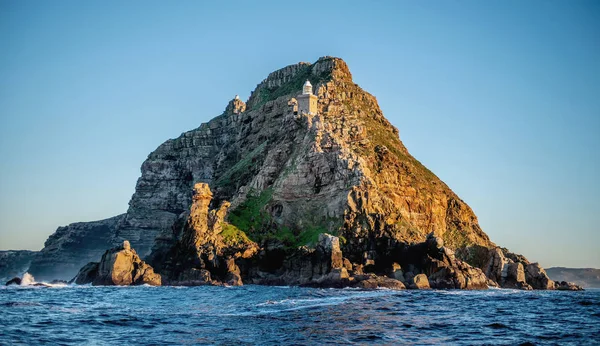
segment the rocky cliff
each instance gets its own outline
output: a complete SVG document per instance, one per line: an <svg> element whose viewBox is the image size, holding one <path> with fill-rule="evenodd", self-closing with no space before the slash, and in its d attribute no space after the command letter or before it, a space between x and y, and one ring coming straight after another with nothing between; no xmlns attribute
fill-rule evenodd
<svg viewBox="0 0 600 346"><path fill-rule="evenodd" d="M69 280L77 273L82 266L89 262L97 259L109 248L115 246L114 240L116 231L119 224L124 219L124 214L100 221L74 223L57 229L46 241L42 250L35 255L28 270L37 280L48 281L56 279Z"/></svg>
<svg viewBox="0 0 600 346"><path fill-rule="evenodd" d="M189 226L190 209L193 199L193 186L199 182L209 185L213 196L210 206L217 211L225 200L230 202L229 211L224 217L226 222L242 232L264 252L262 268L273 273L283 269L299 248L315 249L323 232L338 237L345 257L351 265L375 273L387 273L400 263L416 243L425 243L429 234L444 244L444 252L428 253L429 262L415 261L413 275L434 273L430 266L456 268L468 264L486 270L496 247L481 229L473 212L449 187L411 155L400 140L398 130L386 120L375 98L355 84L346 63L339 58L323 57L313 64L299 63L273 72L257 86L246 103L236 98L229 103L223 113L197 128L165 142L147 157L126 214L118 219L114 230L110 226L102 233L113 237L108 241L114 245L126 239L159 271L174 272L164 262L184 255L171 253L181 243ZM298 97L306 80L313 85L318 100L316 112L298 112ZM465 276L454 276L453 286L463 287L467 276L476 281L479 274L472 272ZM198 266L207 263L201 244L197 244ZM209 227L202 231L207 237L219 233ZM48 247L68 236L56 234ZM502 280L493 275L492 281Z"/></svg>

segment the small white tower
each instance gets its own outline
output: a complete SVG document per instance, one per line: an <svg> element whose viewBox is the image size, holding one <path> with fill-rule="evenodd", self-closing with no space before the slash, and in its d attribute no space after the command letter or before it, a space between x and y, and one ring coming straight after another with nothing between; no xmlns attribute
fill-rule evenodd
<svg viewBox="0 0 600 346"><path fill-rule="evenodd" d="M298 104L298 111L301 115L303 113L315 115L317 112L317 105L318 97L312 94L312 87L311 83L307 80L303 86L302 93L296 97Z"/></svg>
<svg viewBox="0 0 600 346"><path fill-rule="evenodd" d="M311 95L312 93L312 86L309 80L307 80L303 86L303 94L306 95Z"/></svg>

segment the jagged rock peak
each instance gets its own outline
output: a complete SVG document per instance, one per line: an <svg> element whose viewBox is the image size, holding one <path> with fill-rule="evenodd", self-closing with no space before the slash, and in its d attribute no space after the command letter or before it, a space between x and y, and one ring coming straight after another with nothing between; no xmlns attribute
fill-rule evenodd
<svg viewBox="0 0 600 346"><path fill-rule="evenodd" d="M317 90L320 84L333 80L352 82L352 76L347 65L342 59L336 57L326 56L318 59L314 64L302 62L284 67L269 74L267 78L257 85L256 89L252 92L247 104L247 109L254 109L268 101L274 100L279 97L284 96L288 97L295 96L301 92L303 83L309 80L313 86L313 90Z"/></svg>
<svg viewBox="0 0 600 346"><path fill-rule="evenodd" d="M227 106L223 114L224 115L230 115L243 113L246 109L246 103L245 103L240 99L238 95L236 95L235 98L230 101Z"/></svg>

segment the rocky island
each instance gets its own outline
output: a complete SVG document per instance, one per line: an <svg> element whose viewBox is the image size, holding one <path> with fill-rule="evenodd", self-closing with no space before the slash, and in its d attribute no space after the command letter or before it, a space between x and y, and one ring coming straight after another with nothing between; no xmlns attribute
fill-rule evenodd
<svg viewBox="0 0 600 346"><path fill-rule="evenodd" d="M147 157L126 213L104 220L61 227L50 237L41 251L33 256L29 272L39 279L73 279L78 283L109 285L137 284L166 285L241 285L245 283L269 285L297 285L321 287L485 289L491 286L524 289L580 289L573 284L553 282L539 265L494 244L482 230L472 209L442 181L410 154L399 138L399 132L384 116L375 98L353 82L348 66L340 58L324 57L312 64L300 63L275 71L259 84L245 103L237 97L230 101L223 113L197 128L165 142Z"/></svg>

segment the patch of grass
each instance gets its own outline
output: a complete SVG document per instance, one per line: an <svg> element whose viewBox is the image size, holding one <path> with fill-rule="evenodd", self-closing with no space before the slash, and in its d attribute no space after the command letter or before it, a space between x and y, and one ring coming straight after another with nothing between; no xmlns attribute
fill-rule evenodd
<svg viewBox="0 0 600 346"><path fill-rule="evenodd" d="M250 192L244 202L236 208L230 211L228 218L229 223L234 227L254 241L258 243L271 239L279 241L286 247L291 249L306 245L311 246L316 244L320 233L327 233L338 236L338 231L329 231L325 224L331 224L331 220L326 220L321 223L297 229L293 229L287 226L277 225L273 220L269 212L267 207L272 200L273 189L269 188L258 194ZM346 239L340 239L344 244Z"/></svg>
<svg viewBox="0 0 600 346"><path fill-rule="evenodd" d="M249 192L245 201L240 205L229 213L228 219L231 224L251 235L253 238L259 240L255 236L257 232L261 230L262 226L270 222L270 215L264 208L272 199L273 188L263 190L258 196L252 192Z"/></svg>
<svg viewBox="0 0 600 346"><path fill-rule="evenodd" d="M240 180L241 176L248 173L253 164L253 160L261 154L264 150L267 144L267 141L265 141L262 143L228 170L224 173L219 178L215 183L216 186L227 186L232 184Z"/></svg>
<svg viewBox="0 0 600 346"><path fill-rule="evenodd" d="M233 246L243 244L251 242L246 233L242 231L238 228L230 223L224 222L222 225L221 237L222 236L224 241L226 245Z"/></svg>
<svg viewBox="0 0 600 346"><path fill-rule="evenodd" d="M453 226L442 235L442 239L444 240L445 245L451 248L456 249L473 245L471 241L467 238L465 234L466 230L460 230L455 226Z"/></svg>
<svg viewBox="0 0 600 346"><path fill-rule="evenodd" d="M305 229L298 235L297 240L295 246L302 246L304 245L311 246L315 245L318 241L319 235L323 233L328 233L328 231L325 227L321 226L312 226L314 227L309 227Z"/></svg>
<svg viewBox="0 0 600 346"><path fill-rule="evenodd" d="M274 100L282 96L289 95L296 95L302 92L302 87L306 80L309 80L314 88L319 83L331 79L331 73L327 72L317 75L312 75L312 65L305 65L297 72L291 80L278 87L272 88L271 89L264 87L257 90L256 101L251 105L252 109L257 109L266 103L266 102Z"/></svg>

